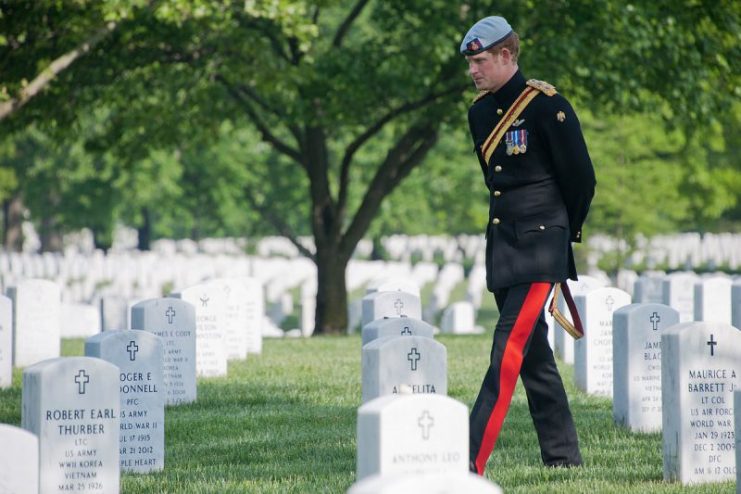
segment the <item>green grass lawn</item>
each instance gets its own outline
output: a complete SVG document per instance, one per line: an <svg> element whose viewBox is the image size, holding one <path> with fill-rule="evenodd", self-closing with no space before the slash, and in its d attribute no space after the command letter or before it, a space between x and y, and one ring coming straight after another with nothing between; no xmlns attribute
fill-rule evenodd
<svg viewBox="0 0 741 494"><path fill-rule="evenodd" d="M166 409L166 469L161 473L145 475L122 474L122 493L163 493L320 492L343 493L355 480L355 413L360 404L360 337L317 337L310 339L265 340L263 355L229 365L229 377L199 380L197 403ZM542 465L522 386L518 388L495 451L489 463L487 476L501 485L506 493L715 493L734 493L734 482L688 487L662 482L662 447L660 434L638 435L612 424L611 401L582 394L573 387L572 367L561 365L576 420L585 466L577 469L546 469ZM471 406L487 363L491 334L472 336L438 336L448 350L449 395ZM15 371L13 388L0 390L0 422L21 425L21 372ZM83 340L65 340L63 347L64 355L82 355Z"/></svg>

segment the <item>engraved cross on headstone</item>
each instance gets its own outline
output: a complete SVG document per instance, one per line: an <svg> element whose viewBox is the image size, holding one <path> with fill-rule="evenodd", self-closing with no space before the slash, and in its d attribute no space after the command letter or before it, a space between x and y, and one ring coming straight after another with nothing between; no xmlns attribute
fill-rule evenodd
<svg viewBox="0 0 741 494"><path fill-rule="evenodd" d="M413 347L407 356L407 360L410 361L410 366L412 371L416 371L417 369L417 364L418 362L421 358L421 354L419 354L416 347Z"/></svg>
<svg viewBox="0 0 741 494"><path fill-rule="evenodd" d="M85 394L86 390L85 389L85 385L90 382L90 377L86 373L84 369L80 369L74 380L78 385L78 394Z"/></svg>
<svg viewBox="0 0 741 494"><path fill-rule="evenodd" d="M204 295L199 298L202 304L202 307L207 307L208 301L211 299L206 295Z"/></svg>
<svg viewBox="0 0 741 494"><path fill-rule="evenodd" d="M135 361L136 357L136 353L138 352L138 345L136 345L135 341L132 340L126 348L126 349L129 353L129 356L131 361Z"/></svg>
<svg viewBox="0 0 741 494"><path fill-rule="evenodd" d="M649 319L652 324L652 328L655 332L658 328L658 323L662 320L657 312L653 312L650 318Z"/></svg>
<svg viewBox="0 0 741 494"><path fill-rule="evenodd" d="M412 335L412 333L409 326L404 326L404 327L400 334L403 335Z"/></svg>
<svg viewBox="0 0 741 494"><path fill-rule="evenodd" d="M397 315L401 315L401 312L404 306L404 304L401 299L397 299L394 304L394 308L396 309Z"/></svg>
<svg viewBox="0 0 741 494"><path fill-rule="evenodd" d="M610 295L609 294L605 301L606 306L608 310L608 311L612 311L615 301L613 297Z"/></svg>
<svg viewBox="0 0 741 494"><path fill-rule="evenodd" d="M418 424L422 431L422 436L424 440L428 440L430 436L430 430L434 423L434 418L430 414L428 410L424 410L422 414L418 419Z"/></svg>
<svg viewBox="0 0 741 494"><path fill-rule="evenodd" d="M714 335L712 334L711 333L710 340L706 343L709 347L710 345L710 352L711 356L714 356L714 346L719 342L715 341L714 340Z"/></svg>
<svg viewBox="0 0 741 494"><path fill-rule="evenodd" d="M171 305L168 309L165 313L165 317L166 316L168 320L168 324L172 324L174 319L175 314L176 316L176 312Z"/></svg>

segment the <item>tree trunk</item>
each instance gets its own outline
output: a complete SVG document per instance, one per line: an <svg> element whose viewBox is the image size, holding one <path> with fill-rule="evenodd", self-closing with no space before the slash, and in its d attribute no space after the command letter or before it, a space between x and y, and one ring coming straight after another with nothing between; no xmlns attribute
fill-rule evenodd
<svg viewBox="0 0 741 494"><path fill-rule="evenodd" d="M144 207L141 212L142 218L142 222L141 226L137 228L138 236L138 241L137 248L141 251L149 251L151 244L151 214L148 208Z"/></svg>
<svg viewBox="0 0 741 494"><path fill-rule="evenodd" d="M54 219L46 215L42 218L41 225L39 234L41 243L41 252L61 252L63 249L63 243L62 236L59 231Z"/></svg>
<svg viewBox="0 0 741 494"><path fill-rule="evenodd" d="M21 196L17 194L8 199L3 202L3 245L6 251L21 252L24 240L22 231L23 213L23 202Z"/></svg>
<svg viewBox="0 0 741 494"><path fill-rule="evenodd" d="M96 249L101 250L106 254L112 246L112 235L103 229L96 228L92 228L93 240L95 250Z"/></svg>
<svg viewBox="0 0 741 494"><path fill-rule="evenodd" d="M337 253L337 249L324 248L326 249L317 249L316 260L318 278L315 323L316 332L323 334L343 334L347 332L348 326L348 311L346 281L345 277L349 256Z"/></svg>

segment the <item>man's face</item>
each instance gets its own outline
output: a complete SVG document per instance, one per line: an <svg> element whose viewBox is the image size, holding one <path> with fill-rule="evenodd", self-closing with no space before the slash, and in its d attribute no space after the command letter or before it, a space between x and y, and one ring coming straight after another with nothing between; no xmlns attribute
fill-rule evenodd
<svg viewBox="0 0 741 494"><path fill-rule="evenodd" d="M511 74L503 59L503 52L499 51L496 55L486 51L475 55L466 56L469 67L469 73L473 80L478 91L485 90L496 91L507 82Z"/></svg>

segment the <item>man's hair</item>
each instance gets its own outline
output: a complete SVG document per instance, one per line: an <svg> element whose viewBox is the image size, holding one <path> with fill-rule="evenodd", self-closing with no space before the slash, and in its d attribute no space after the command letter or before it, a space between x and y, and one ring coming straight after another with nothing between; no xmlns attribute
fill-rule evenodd
<svg viewBox="0 0 741 494"><path fill-rule="evenodd" d="M512 59L514 63L517 63L518 59L520 42L519 44L519 37L517 33L513 31L511 35L509 36L503 41L488 49L487 51L495 55L499 53L503 48L507 48L512 55Z"/></svg>

